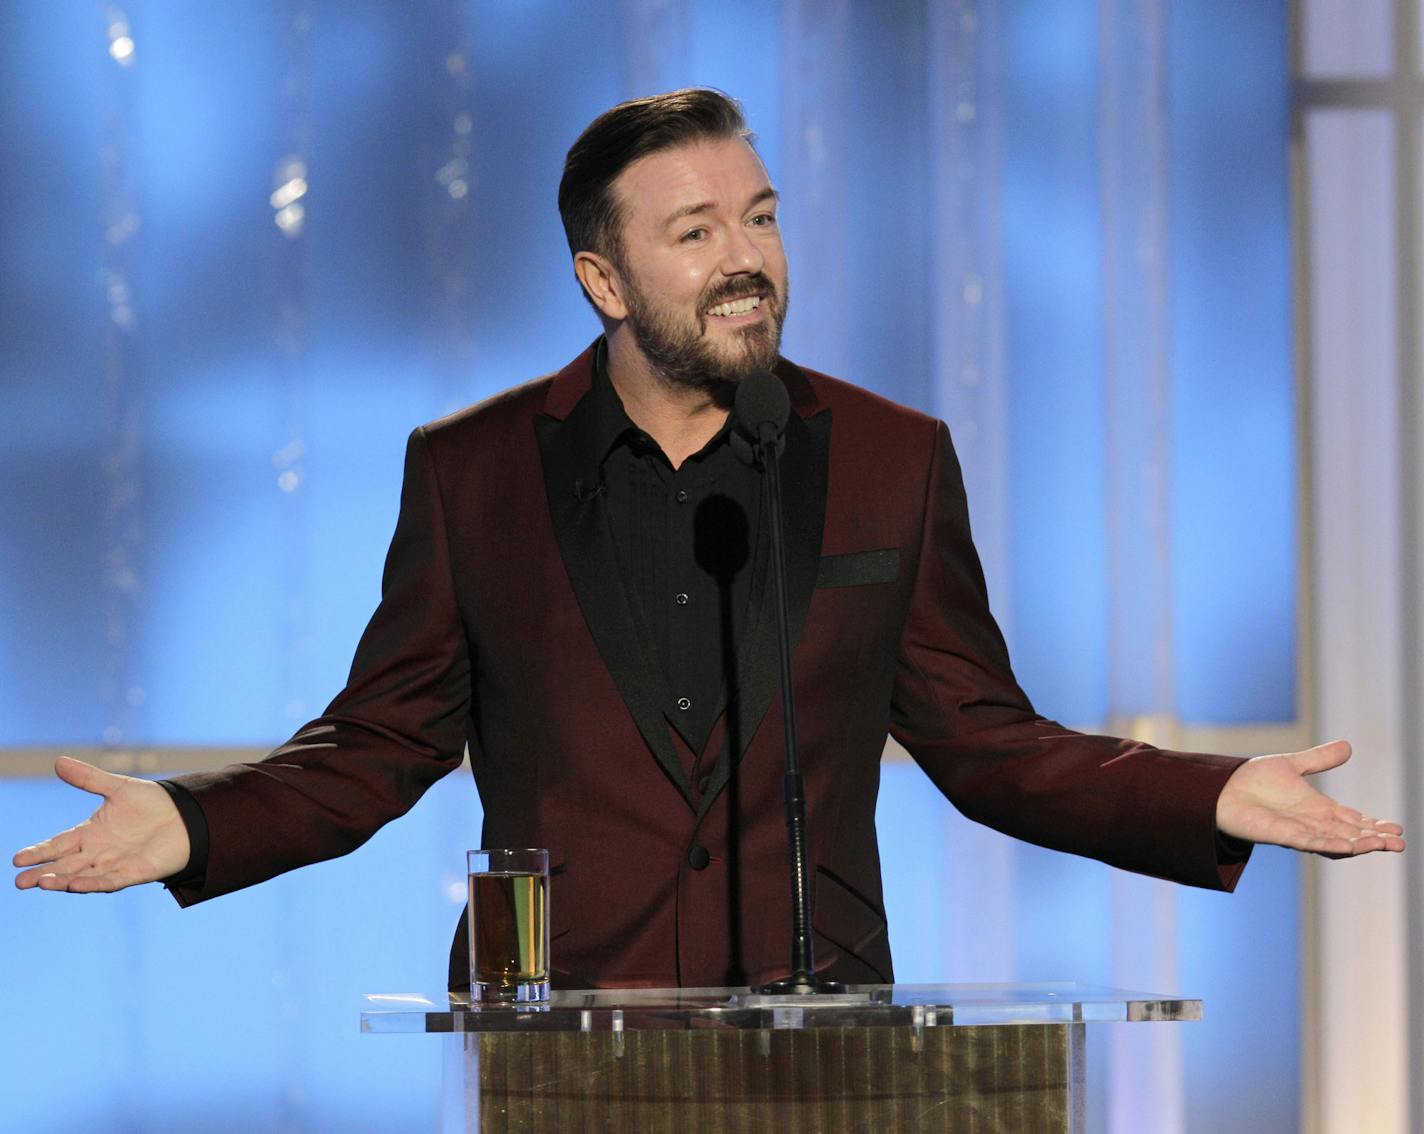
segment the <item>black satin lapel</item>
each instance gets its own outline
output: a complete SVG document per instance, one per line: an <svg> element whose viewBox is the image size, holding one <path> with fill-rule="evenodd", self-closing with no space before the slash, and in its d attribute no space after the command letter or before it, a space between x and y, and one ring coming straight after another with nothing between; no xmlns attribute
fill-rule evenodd
<svg viewBox="0 0 1424 1134"><path fill-rule="evenodd" d="M831 413L826 410L805 421L793 413L787 423L785 449L780 460L782 483L790 634L793 651L803 629L814 591L819 564L825 516ZM711 781L699 809L699 820L726 784L734 761L740 761L779 689L780 673L775 610L775 589L768 564L758 583L760 595L757 610L739 654L740 693L727 707L727 740L711 773Z"/></svg>
<svg viewBox="0 0 1424 1134"><path fill-rule="evenodd" d="M584 456L559 440L565 423L543 416L535 421L550 512L565 569L597 648L639 730L660 765L691 806L695 806L693 792L669 737L658 694L659 682L637 630L619 574L617 559L607 525L605 495L595 490L597 469L585 466Z"/></svg>
<svg viewBox="0 0 1424 1134"><path fill-rule="evenodd" d="M787 447L781 459L784 502L788 597L790 606L790 631L793 648L799 639L812 599L819 567L825 518L831 418L829 409L808 420L792 417L787 426Z"/></svg>

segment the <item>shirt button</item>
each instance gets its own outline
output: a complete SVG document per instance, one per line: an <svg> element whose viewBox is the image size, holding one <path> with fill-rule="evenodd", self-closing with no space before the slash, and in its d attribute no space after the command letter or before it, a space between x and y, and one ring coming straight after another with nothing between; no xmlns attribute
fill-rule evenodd
<svg viewBox="0 0 1424 1134"><path fill-rule="evenodd" d="M682 606L687 605L689 600L687 593L678 593L675 597L675 601L677 605Z"/></svg>
<svg viewBox="0 0 1424 1134"><path fill-rule="evenodd" d="M685 503L688 498L688 493L684 490L678 490L675 498L678 503Z"/></svg>
<svg viewBox="0 0 1424 1134"><path fill-rule="evenodd" d="M688 864L694 869L700 871L706 868L710 861L710 855L706 848L700 845L694 845L689 851L687 857Z"/></svg>
<svg viewBox="0 0 1424 1134"><path fill-rule="evenodd" d="M678 698L676 704L679 709L685 711L690 709L691 703L690 699L684 696Z"/></svg>

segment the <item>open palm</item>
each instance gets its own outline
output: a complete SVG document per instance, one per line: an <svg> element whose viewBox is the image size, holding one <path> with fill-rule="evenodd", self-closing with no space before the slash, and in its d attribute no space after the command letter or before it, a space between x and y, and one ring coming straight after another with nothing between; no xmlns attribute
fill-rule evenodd
<svg viewBox="0 0 1424 1134"><path fill-rule="evenodd" d="M1217 826L1225 834L1251 842L1272 844L1329 856L1346 857L1374 851L1402 851L1405 845L1400 824L1364 817L1361 812L1333 800L1313 787L1305 777L1343 764L1352 754L1349 743L1337 741L1300 752L1256 757L1239 766L1222 791L1217 804Z"/></svg>
<svg viewBox="0 0 1424 1134"><path fill-rule="evenodd" d="M17 867L27 867L16 878L16 886L78 893L108 892L170 876L185 868L189 854L189 840L183 823L167 791L155 782L118 775L69 757L59 757L54 768L59 778L81 789L105 797L99 808L86 821L17 853L12 862Z"/></svg>

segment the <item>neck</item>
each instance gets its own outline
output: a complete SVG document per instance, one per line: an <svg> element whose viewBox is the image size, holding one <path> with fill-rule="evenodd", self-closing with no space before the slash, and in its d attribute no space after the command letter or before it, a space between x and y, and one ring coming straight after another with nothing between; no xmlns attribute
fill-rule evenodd
<svg viewBox="0 0 1424 1134"><path fill-rule="evenodd" d="M653 369L627 333L614 332L608 335L608 374L630 420L655 440L674 468L702 449L723 426L730 410L732 393L730 389L704 390L674 385Z"/></svg>

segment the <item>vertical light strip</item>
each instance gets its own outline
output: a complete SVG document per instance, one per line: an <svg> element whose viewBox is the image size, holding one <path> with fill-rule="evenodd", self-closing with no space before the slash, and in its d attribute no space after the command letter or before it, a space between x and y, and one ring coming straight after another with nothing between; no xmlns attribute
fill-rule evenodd
<svg viewBox="0 0 1424 1134"><path fill-rule="evenodd" d="M1304 138L1309 189L1310 295L1314 483L1312 489L1318 642L1318 713L1324 735L1350 737L1359 752L1356 761L1327 777L1326 790L1367 807L1383 807L1402 799L1406 736L1402 734L1398 430L1399 367L1395 131L1390 111L1315 109L1305 115ZM1408 1088L1403 863L1393 857L1314 865L1316 1079L1319 1095L1310 1108L1322 1132L1365 1128L1388 1133L1405 1130Z"/></svg>
<svg viewBox="0 0 1424 1134"><path fill-rule="evenodd" d="M1103 360L1108 555L1110 731L1170 745L1174 707L1168 477L1169 395L1165 18L1162 0L1099 0L1099 90L1102 204L1101 229ZM1177 891L1160 880L1113 872L1113 982L1120 987L1177 988ZM1153 1114L1154 1129L1169 1134L1185 1129L1180 1032L1167 1029L1146 1041L1122 1028L1109 1034L1110 1081L1109 1130L1125 1132L1139 1130L1143 1114Z"/></svg>
<svg viewBox="0 0 1424 1134"><path fill-rule="evenodd" d="M146 694L136 655L144 583L143 553L146 536L143 465L145 457L144 375L139 337L140 325L135 280L142 220L134 144L140 52L138 38L125 10L114 4L101 8L105 33L103 131L100 158L104 208L101 280L105 295L107 320L104 325L103 432L104 527L102 577L105 648L104 688L105 724L102 740L108 749L131 744L142 730L141 708ZM144 1063L143 1022L151 1008L140 995L140 980L120 979L108 983L109 1006L124 1023L115 1031L122 1039L112 1052L120 1082L135 1082ZM140 969L140 913L135 903L123 903L115 918L117 929L106 952L110 973L127 978ZM135 1100L128 1094L114 1100L110 1118L118 1125L130 1125L136 1112Z"/></svg>
<svg viewBox="0 0 1424 1134"><path fill-rule="evenodd" d="M796 357L814 367L845 375L850 359L850 336L857 321L851 305L845 255L850 233L848 191L850 184L847 123L851 116L847 56L850 51L850 0L788 0L782 10L782 66L781 85L783 233L792 265L788 339L796 344Z"/></svg>
<svg viewBox="0 0 1424 1134"><path fill-rule="evenodd" d="M105 33L103 139L101 158L104 210L101 278L108 317L104 326L103 422L104 546L102 570L105 651L104 694L106 721L102 739L107 747L134 742L146 689L138 675L134 652L137 607L142 590L144 429L138 310L133 274L141 220L130 141L139 54L130 22L122 8L107 4L103 10Z"/></svg>
<svg viewBox="0 0 1424 1134"><path fill-rule="evenodd" d="M1424 736L1424 556L1424 464L1421 460L1420 437L1424 430L1424 398L1419 391L1424 372L1419 323L1424 314L1421 264L1424 260L1424 178L1421 162L1424 158L1424 109L1416 96L1400 107L1396 117L1397 185L1399 215L1397 284L1400 382L1398 398L1401 576L1401 739L1415 748L1402 753L1403 777L1402 820L1417 846L1404 860L1405 957L1424 958L1424 865L1417 840L1424 829L1424 766L1417 747ZM1395 0L1395 65L1397 80L1416 90L1421 68L1419 0ZM1424 983L1410 965L1407 995L1407 1066L1417 1067L1424 1050ZM1407 1105L1414 1130L1424 1125L1424 1075L1409 1075Z"/></svg>
<svg viewBox="0 0 1424 1134"><path fill-rule="evenodd" d="M1109 633L1109 710L1114 725L1131 729L1137 717L1169 721L1174 710L1168 473L1169 406L1166 146L1163 30L1165 17L1158 0L1100 0L1100 141L1102 157L1102 306L1109 590L1112 603Z"/></svg>
<svg viewBox="0 0 1424 1134"><path fill-rule="evenodd" d="M934 165L935 235L933 325L935 372L932 392L936 411L949 425L965 475L975 540L1001 627L1011 639L1009 599L1004 368L1002 304L1003 270L1000 228L999 79L996 64L997 0L957 0L929 6L929 82L931 145Z"/></svg>
<svg viewBox="0 0 1424 1134"><path fill-rule="evenodd" d="M281 694L283 701L281 719L293 731L321 708L304 702L299 691L311 689L313 645L310 626L309 513L310 315L307 223L312 201L313 172L310 168L312 12L308 0L298 0L285 8L280 30L281 75L276 97L279 127L269 203L273 214L272 245L275 355L280 381L280 432L272 454L273 489L279 496L283 597Z"/></svg>
<svg viewBox="0 0 1424 1134"><path fill-rule="evenodd" d="M933 322L935 408L950 428L965 476L975 537L997 619L1008 636L1011 616L1007 540L1007 471L1002 309L1002 248L999 229L999 77L996 64L997 0L957 0L928 4L930 145L934 163L935 236ZM1015 977L1015 845L987 827L953 818L946 826L946 889L959 913L946 919L946 971L963 973L977 981L1009 981Z"/></svg>
<svg viewBox="0 0 1424 1134"><path fill-rule="evenodd" d="M1304 124L1299 102L1293 98L1290 121L1292 280L1296 393L1299 595L1300 659L1298 663L1298 714L1304 718L1312 738L1318 735L1318 678L1314 662L1317 646L1317 592L1313 560L1315 542L1313 494L1315 475L1312 439L1314 435L1312 327L1310 280L1313 274L1309 234L1309 178L1304 143ZM1318 976L1320 960L1318 878L1315 861L1306 858L1300 871L1300 953L1301 1049L1299 1055L1300 1109L1302 1134L1318 1134L1321 1130L1320 1066L1325 1052L1320 1030L1322 1007ZM1292 81L1299 84L1305 58L1303 0L1293 0L1290 11L1288 48Z"/></svg>
<svg viewBox="0 0 1424 1134"><path fill-rule="evenodd" d="M435 298L431 313L435 390L442 414L452 412L469 402L475 367L477 313L475 300L476 268L479 262L474 205L482 194L475 148L483 139L475 96L476 65L479 60L475 20L478 16L473 0L444 0L438 32L444 56L436 102L445 114L447 147L440 152L440 163L434 174L435 199L424 212L429 235L426 261L431 293ZM438 814L438 841L431 855L439 864L439 889L452 927L462 915L466 897L466 878L460 849L484 845L477 825L470 823L467 811L445 807ZM454 776L460 781L459 794L474 797L466 751L466 762Z"/></svg>
<svg viewBox="0 0 1424 1134"><path fill-rule="evenodd" d="M427 276L433 300L430 311L435 401L442 415L456 411L469 401L475 362L475 299L476 230L473 207L478 191L474 153L476 141L475 64L471 27L473 16L469 0L447 0L441 5L438 32L443 52L436 101L442 110L446 142L433 173L434 199L422 213L427 229Z"/></svg>
<svg viewBox="0 0 1424 1134"><path fill-rule="evenodd" d="M311 331L309 220L314 202L335 189L311 168L313 10L310 0L295 0L281 9L276 49L281 60L279 84L273 102L277 111L276 147L269 203L274 215L270 241L273 276L275 359L279 377L280 431L272 457L280 536L282 615L281 721L293 732L322 708L304 701L303 692L312 688L314 645L311 628L310 475ZM271 973L278 1009L289 1025L281 1030L280 1067L299 1068L309 1041L300 1000L310 956L301 913L292 890L279 890L272 934L275 961ZM286 1070L276 1098L283 1125L298 1126L302 1123L301 1074Z"/></svg>

